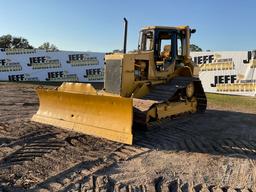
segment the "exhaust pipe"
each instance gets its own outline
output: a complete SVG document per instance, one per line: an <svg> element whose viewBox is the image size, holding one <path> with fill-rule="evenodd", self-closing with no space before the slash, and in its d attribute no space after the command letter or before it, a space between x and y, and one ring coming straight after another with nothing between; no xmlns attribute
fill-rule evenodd
<svg viewBox="0 0 256 192"><path fill-rule="evenodd" d="M128 22L126 18L124 18L124 38L123 51L124 55L126 52L127 40L127 36Z"/></svg>

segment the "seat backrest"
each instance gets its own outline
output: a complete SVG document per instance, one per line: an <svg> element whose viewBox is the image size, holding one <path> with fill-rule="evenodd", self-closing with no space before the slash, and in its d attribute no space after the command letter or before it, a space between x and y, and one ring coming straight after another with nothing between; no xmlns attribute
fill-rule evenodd
<svg viewBox="0 0 256 192"><path fill-rule="evenodd" d="M161 53L161 57L164 59L168 58L169 56L170 58L171 46L172 45L166 45L165 44L164 49Z"/></svg>

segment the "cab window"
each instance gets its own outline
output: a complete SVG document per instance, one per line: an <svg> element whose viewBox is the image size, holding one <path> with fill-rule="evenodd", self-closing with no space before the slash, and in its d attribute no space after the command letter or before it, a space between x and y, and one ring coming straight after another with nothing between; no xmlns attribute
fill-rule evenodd
<svg viewBox="0 0 256 192"><path fill-rule="evenodd" d="M142 31L140 35L140 38L139 49L143 51L149 51L153 50L154 44L152 43L154 43L153 39L154 41L153 36L153 32L151 31Z"/></svg>
<svg viewBox="0 0 256 192"><path fill-rule="evenodd" d="M159 59L157 60L164 60L168 58L171 58L171 54L172 40L172 36L170 32L161 32L160 31L159 36L158 57Z"/></svg>

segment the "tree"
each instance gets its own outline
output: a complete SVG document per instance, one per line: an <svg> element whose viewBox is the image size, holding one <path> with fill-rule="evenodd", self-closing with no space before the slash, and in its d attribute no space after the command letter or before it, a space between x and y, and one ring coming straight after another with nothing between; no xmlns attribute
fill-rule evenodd
<svg viewBox="0 0 256 192"><path fill-rule="evenodd" d="M37 47L40 49L44 49L54 51L58 51L57 45L56 47L54 44L50 44L49 42L44 42L41 46Z"/></svg>
<svg viewBox="0 0 256 192"><path fill-rule="evenodd" d="M194 44L191 44L190 47L190 51L195 52L202 52L202 49L198 46Z"/></svg>
<svg viewBox="0 0 256 192"><path fill-rule="evenodd" d="M4 35L0 37L0 48L25 48L29 49L34 47L30 45L27 39L26 39L22 37L15 37L9 34L8 35Z"/></svg>
<svg viewBox="0 0 256 192"><path fill-rule="evenodd" d="M118 49L116 49L112 51L114 52L112 53L123 53L123 50Z"/></svg>
<svg viewBox="0 0 256 192"><path fill-rule="evenodd" d="M30 45L27 39L22 38L20 37L21 38L15 37L13 37L13 45L14 47L12 48L25 48L30 49L34 47Z"/></svg>
<svg viewBox="0 0 256 192"><path fill-rule="evenodd" d="M11 48L12 44L12 36L8 34L9 35L4 35L0 37L0 48Z"/></svg>

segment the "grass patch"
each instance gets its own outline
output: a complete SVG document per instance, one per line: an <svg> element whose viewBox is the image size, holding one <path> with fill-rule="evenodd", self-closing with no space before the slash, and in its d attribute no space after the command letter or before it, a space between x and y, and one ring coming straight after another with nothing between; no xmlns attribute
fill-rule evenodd
<svg viewBox="0 0 256 192"><path fill-rule="evenodd" d="M219 94L208 93L206 94L208 102L210 106L220 106L224 108L232 109L236 108L235 109L249 110L248 111L256 112L256 97L244 96L243 96L223 95Z"/></svg>

